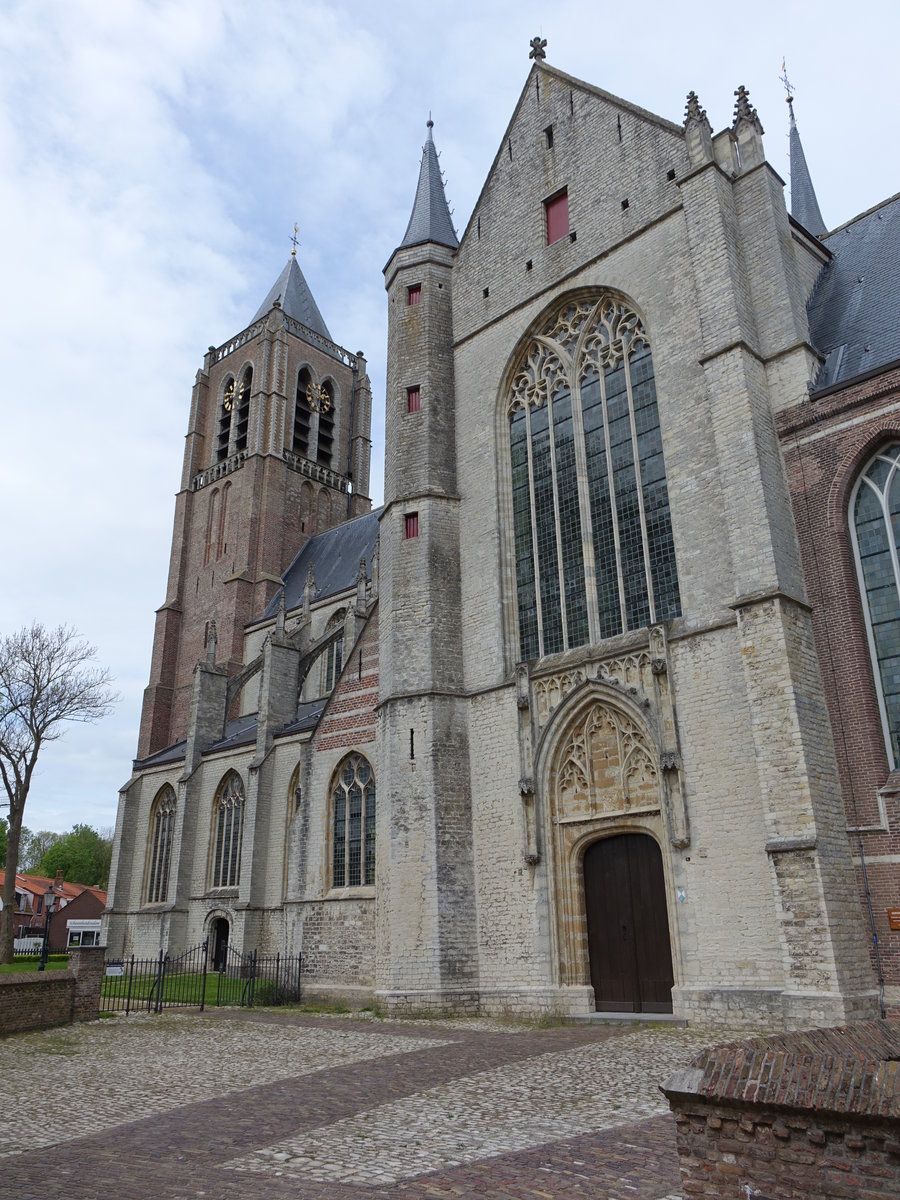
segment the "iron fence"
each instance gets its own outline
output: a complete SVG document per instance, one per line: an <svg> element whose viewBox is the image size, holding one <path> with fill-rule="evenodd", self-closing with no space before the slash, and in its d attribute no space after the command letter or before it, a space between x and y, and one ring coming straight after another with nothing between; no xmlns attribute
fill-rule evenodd
<svg viewBox="0 0 900 1200"><path fill-rule="evenodd" d="M135 1011L160 1012L165 1008L178 1007L236 1006L275 1005L299 1001L302 956L260 955L256 949L244 954L229 946L221 947L217 964L210 964L208 940L176 956L161 952L155 959L131 957L127 959L107 961L101 993L101 1011L130 1013Z"/></svg>

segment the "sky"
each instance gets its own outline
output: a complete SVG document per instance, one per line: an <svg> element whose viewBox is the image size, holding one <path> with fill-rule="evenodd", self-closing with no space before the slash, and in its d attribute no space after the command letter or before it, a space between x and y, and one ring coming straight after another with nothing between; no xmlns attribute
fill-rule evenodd
<svg viewBox="0 0 900 1200"><path fill-rule="evenodd" d="M761 0L751 6L649 1L631 6L557 0L552 6L527 0L327 3L277 0L0 0L0 502L5 517L0 636L35 621L72 625L95 646L121 697L113 715L95 726L74 725L42 753L24 817L28 828L64 831L78 821L109 828L135 752L142 694L148 679L155 610L164 600L173 517L192 384L205 350L245 328L286 262L294 223L300 227L300 264L335 341L366 354L373 386L373 499L382 495L386 323L383 267L407 227L429 111L457 230L465 226L529 71L529 42L536 33L547 39L547 63L679 123L688 90L696 90L716 132L731 123L735 88L744 83L765 127L768 161L788 180L787 108L779 76L785 55L804 149L825 221L833 228L900 190L894 92L900 11L894 0L862 0L854 5Z"/></svg>

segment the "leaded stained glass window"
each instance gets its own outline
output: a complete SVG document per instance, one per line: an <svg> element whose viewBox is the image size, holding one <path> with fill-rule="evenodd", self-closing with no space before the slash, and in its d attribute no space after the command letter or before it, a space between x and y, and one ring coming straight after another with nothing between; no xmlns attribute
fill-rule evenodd
<svg viewBox="0 0 900 1200"><path fill-rule="evenodd" d="M239 881L243 826L244 804L244 791L241 779L235 772L230 772L221 785L214 809L213 830L214 837L212 867L212 887L236 887Z"/></svg>
<svg viewBox="0 0 900 1200"><path fill-rule="evenodd" d="M166 785L154 801L150 823L150 858L147 895L147 903L159 903L167 900L169 873L173 840L176 806L176 796L171 786Z"/></svg>
<svg viewBox="0 0 900 1200"><path fill-rule="evenodd" d="M353 753L343 760L335 776L332 789L332 886L337 887L373 885L375 861L375 783L370 764L363 756Z"/></svg>
<svg viewBox="0 0 900 1200"><path fill-rule="evenodd" d="M607 294L595 300L568 300L543 330L527 342L514 375L508 403L520 655L523 660L551 654L680 615L680 599L650 347L641 319L620 298Z"/></svg>
<svg viewBox="0 0 900 1200"><path fill-rule="evenodd" d="M900 531L900 443L893 443L878 453L868 465L854 488L850 503L851 527L869 641L884 730L892 768L900 761L900 557L897 552Z"/></svg>

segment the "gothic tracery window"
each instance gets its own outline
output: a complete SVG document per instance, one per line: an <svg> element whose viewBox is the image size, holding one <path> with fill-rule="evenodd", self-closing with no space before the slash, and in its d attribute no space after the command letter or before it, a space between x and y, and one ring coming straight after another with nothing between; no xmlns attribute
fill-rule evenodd
<svg viewBox="0 0 900 1200"><path fill-rule="evenodd" d="M375 781L370 764L362 755L354 753L347 756L339 766L332 785L332 887L373 885L375 862Z"/></svg>
<svg viewBox="0 0 900 1200"><path fill-rule="evenodd" d="M244 790L240 776L232 770L224 779L216 799L213 816L213 842L211 872L211 886L215 888L224 887L236 887L239 881L243 827L244 803Z"/></svg>
<svg viewBox="0 0 900 1200"><path fill-rule="evenodd" d="M246 450L248 442L250 399L252 383L252 369L249 365L244 372L237 393L235 405L235 452Z"/></svg>
<svg viewBox="0 0 900 1200"><path fill-rule="evenodd" d="M342 667L343 641L342 635L328 647L323 656L323 693L330 693L337 681ZM330 633L343 628L344 622L344 613L340 611L332 615L327 624L325 632Z"/></svg>
<svg viewBox="0 0 900 1200"><path fill-rule="evenodd" d="M514 373L507 404L509 427L520 657L524 660L555 653L679 615L680 601L650 344L639 316L618 297L608 293L594 298L566 301L540 332L528 339Z"/></svg>
<svg viewBox="0 0 900 1200"><path fill-rule="evenodd" d="M880 451L869 463L854 487L850 503L850 524L868 636L886 741L892 768L900 761L900 555L897 550L900 524L900 443L893 443Z"/></svg>
<svg viewBox="0 0 900 1200"><path fill-rule="evenodd" d="M170 785L166 785L155 799L151 813L150 824L150 858L146 901L151 904L164 902L167 898L176 808L176 798L174 790Z"/></svg>

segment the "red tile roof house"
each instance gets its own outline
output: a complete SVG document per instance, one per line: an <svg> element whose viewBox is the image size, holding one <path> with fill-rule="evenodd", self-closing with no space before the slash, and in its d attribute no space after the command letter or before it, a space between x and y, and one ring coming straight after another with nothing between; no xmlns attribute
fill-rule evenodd
<svg viewBox="0 0 900 1200"><path fill-rule="evenodd" d="M99 918L105 908L106 892L83 884L65 882L60 871L54 878L22 873L16 873L14 935L18 939L29 934L42 937L44 931L46 894L51 885L56 896L56 909L50 919L50 952L65 951L67 944L67 920L76 918L80 919ZM0 868L0 889L5 879L5 871Z"/></svg>

